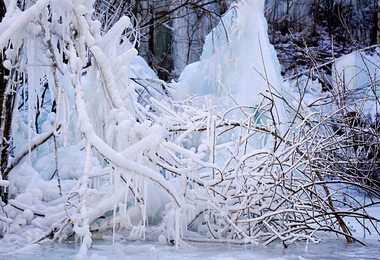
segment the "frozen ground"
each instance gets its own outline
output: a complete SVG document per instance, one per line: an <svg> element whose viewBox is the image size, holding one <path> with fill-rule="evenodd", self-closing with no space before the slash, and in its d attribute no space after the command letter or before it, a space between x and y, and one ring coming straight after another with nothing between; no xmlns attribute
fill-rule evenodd
<svg viewBox="0 0 380 260"><path fill-rule="evenodd" d="M319 234L323 241L318 244L311 244L307 245L305 241L294 244L285 249L280 242L274 243L267 247L263 246L220 244L191 243L192 248L180 248L177 250L174 246L161 244L157 241L129 241L121 237L113 244L111 236L105 236L103 240L94 240L88 251L88 259L131 259L135 260L144 259L221 259L225 260L240 259L253 259L257 260L264 259L282 259L286 260L295 259L299 260L308 259L379 259L380 255L380 248L379 235L374 233L370 234L366 232L365 237L362 241L368 245L364 246L359 243L354 243L348 244L343 237L337 238L332 234L326 233ZM67 243L59 243L48 240L44 240L38 244L32 245L28 245L20 249L0 247L0 259L52 259L56 260L63 259L75 259L81 245L72 241ZM360 225L356 222L352 220L347 220L351 229L357 237L364 237L364 232ZM368 209L368 213L376 216L380 216L380 207L372 207ZM367 221L366 225L371 232L371 226Z"/></svg>
<svg viewBox="0 0 380 260"><path fill-rule="evenodd" d="M268 247L258 246L250 246L199 244L192 244L193 249L182 249L176 250L174 246L162 245L158 242L142 242L138 241L132 242L124 240L119 241L114 244L107 241L94 241L88 252L89 259L131 259L135 260L144 259L219 259L227 260L240 259L301 259L379 259L380 253L380 242L376 239L364 239L368 246L367 248L357 243L347 244L344 239L328 238L321 243L316 245L309 245L307 252L305 252L305 242L290 246L286 249L279 245L273 245ZM60 244L53 242L48 242L44 244L31 246L29 249L18 253L2 254L0 259L64 259L74 259L78 251L80 246L74 243Z"/></svg>

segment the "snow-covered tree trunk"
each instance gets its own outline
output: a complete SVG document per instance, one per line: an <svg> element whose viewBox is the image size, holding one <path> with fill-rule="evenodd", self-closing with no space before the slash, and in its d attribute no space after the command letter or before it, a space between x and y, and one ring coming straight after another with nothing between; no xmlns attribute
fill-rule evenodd
<svg viewBox="0 0 380 260"><path fill-rule="evenodd" d="M15 97L15 89L13 89L10 83L10 80L6 80L10 73L8 70L1 65L0 72L0 103L1 107L0 114L0 125L1 127L0 132L1 142L0 146L1 156L1 167L2 179L5 180L7 179L7 174L6 176L5 171L8 165L10 153L11 145L11 134L12 116L13 108ZM3 202L7 203L7 196L5 188L2 185L0 188L0 196Z"/></svg>
<svg viewBox="0 0 380 260"><path fill-rule="evenodd" d="M0 54L0 139L1 137L0 146L0 168L2 180L6 180L8 177L5 172L8 165L11 147L11 133L12 119L13 109L15 98L15 93L16 89L14 83L13 85L11 80L18 79L14 77L14 71L10 71L4 67L3 63L6 58L5 54L5 50L2 50ZM0 186L0 197L3 202L7 203L8 198L7 197L6 189L4 186ZM4 18L5 12L5 8L4 1L0 1L0 21Z"/></svg>

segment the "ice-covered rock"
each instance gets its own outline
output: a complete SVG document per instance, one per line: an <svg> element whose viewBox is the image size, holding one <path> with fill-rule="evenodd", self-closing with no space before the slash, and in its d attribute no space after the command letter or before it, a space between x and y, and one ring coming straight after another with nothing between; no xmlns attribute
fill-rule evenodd
<svg viewBox="0 0 380 260"><path fill-rule="evenodd" d="M333 86L338 92L345 93L345 105L347 105L349 109L356 110L360 107L362 107L364 115L373 123L378 121L377 97L380 93L379 89L376 86L379 79L379 70L380 58L376 55L371 55L367 54L363 51L357 51L339 58L333 63L332 70L332 76ZM333 103L329 112L337 110L336 104ZM378 52L379 48L375 51Z"/></svg>
<svg viewBox="0 0 380 260"><path fill-rule="evenodd" d="M363 52L354 52L340 58L336 60L333 66L332 73L333 71L333 76L332 76L335 87L340 84L344 84L339 87L345 86L349 90L357 89L362 87L371 83L371 78L374 82L378 76L378 65L380 61L379 57L373 56L368 55Z"/></svg>

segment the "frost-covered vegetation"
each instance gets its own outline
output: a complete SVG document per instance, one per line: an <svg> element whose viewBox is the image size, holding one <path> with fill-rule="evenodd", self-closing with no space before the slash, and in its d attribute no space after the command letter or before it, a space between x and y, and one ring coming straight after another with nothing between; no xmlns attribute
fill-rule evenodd
<svg viewBox="0 0 380 260"><path fill-rule="evenodd" d="M0 24L0 47L4 50L2 58L4 68L1 127L2 145L1 212L0 216L2 236L0 245L12 248L53 239L63 242L73 237L81 242L78 258L85 257L93 240L111 234L114 239L121 236L129 240L152 239L186 248L189 242L215 242L239 244L266 244L280 240L285 246L300 240L318 243L320 231L329 231L352 241L362 242L344 221L348 217L376 229L377 219L367 213L366 208L378 203L380 195L378 187L379 142L378 121L377 60L360 53L356 55L367 67L353 72L336 63L333 77L326 92L320 83L303 76L291 82L284 82L274 48L269 42L264 14L264 0L243 0L234 3L215 29L207 36L200 61L187 66L177 82L167 83L159 79L137 52L138 34L128 17L123 16L107 31L102 30L102 23L94 18L93 0L38 0L19 5L14 1L7 2L5 16ZM349 76L356 77L357 72L366 74L350 88ZM351 193L353 188L361 194L359 199Z"/></svg>

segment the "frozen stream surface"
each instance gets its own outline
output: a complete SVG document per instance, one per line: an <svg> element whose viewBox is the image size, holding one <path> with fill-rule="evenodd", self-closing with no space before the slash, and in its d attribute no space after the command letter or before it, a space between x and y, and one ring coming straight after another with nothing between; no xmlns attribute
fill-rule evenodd
<svg viewBox="0 0 380 260"><path fill-rule="evenodd" d="M135 260L142 259L221 259L225 260L240 259L320 259L379 259L380 255L380 242L376 239L369 239L365 240L368 247L363 246L358 243L347 244L344 239L337 240L337 239L330 238L317 245L309 245L307 252L305 252L305 243L301 243L284 248L278 244L267 247L259 246L249 246L201 244L191 244L195 248L189 249L182 249L176 250L174 246L166 246L162 245L157 242L133 242L122 240L113 244L107 241L102 241L94 242L92 246L88 251L89 259L131 259ZM50 242L42 245L31 246L26 250L9 254L1 254L0 259L52 259L56 260L61 259L74 259L79 250L79 246L73 243L59 244L54 242Z"/></svg>
<svg viewBox="0 0 380 260"><path fill-rule="evenodd" d="M94 240L87 254L89 260L126 259L136 260L149 259L189 259L242 260L255 259L253 260L268 259L298 260L309 259L380 259L380 236L373 229L367 220L365 225L371 233L366 232L364 239L360 239L368 246L364 246L359 243L347 243L344 237L337 238L334 234L328 233L319 233L320 243L316 244L310 243L307 247L305 241L290 245L285 249L282 243L276 242L266 247L262 245L242 245L199 243L191 243L192 248L185 248L181 247L177 250L175 246L168 245L164 245L157 241L130 241L125 239L120 235L116 235L115 243L112 243L112 235L103 236L103 240ZM43 240L39 244L27 245L22 248L12 248L8 246L0 245L0 259L36 259L40 260L47 259L75 259L79 251L80 244L74 242L60 243L49 240ZM354 236L359 239L364 237L364 232L362 226L353 219L347 218L346 222L352 231ZM367 212L371 215L380 218L380 206L367 208ZM379 225L375 221L373 225Z"/></svg>

